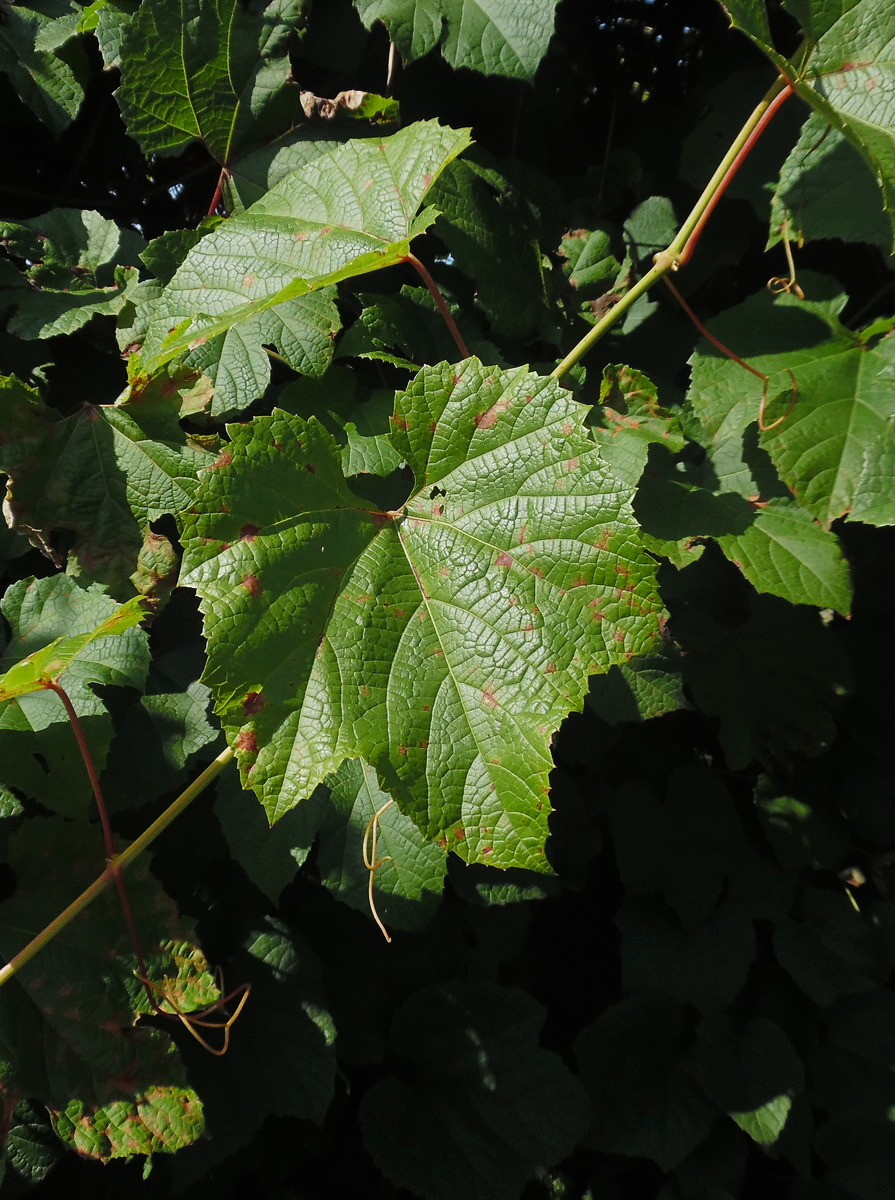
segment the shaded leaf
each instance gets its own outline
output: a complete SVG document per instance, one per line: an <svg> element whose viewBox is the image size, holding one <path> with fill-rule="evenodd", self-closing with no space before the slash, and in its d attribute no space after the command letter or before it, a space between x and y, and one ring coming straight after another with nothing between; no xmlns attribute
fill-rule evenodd
<svg viewBox="0 0 895 1200"><path fill-rule="evenodd" d="M175 1150L201 1135L203 1124L201 1103L187 1084L173 1045L157 1028L135 1027L139 1015L149 1010L115 888L108 888L0 992L0 1024L5 1042L13 1035L16 1068L25 1091L49 1107L60 1138L86 1155L102 1159ZM18 880L16 895L0 906L0 948L8 959L62 910L105 866L98 829L52 819L29 822L10 840L10 861ZM128 889L150 975L159 985L167 974L171 991L185 1008L206 1006L219 995L201 952L190 942L190 932L146 868L137 866L128 874ZM44 1080L34 1075L34 1061L46 1063Z"/></svg>
<svg viewBox="0 0 895 1200"><path fill-rule="evenodd" d="M131 229L122 229L93 210L55 209L42 216L22 222L0 221L0 241L14 257L22 261L28 288L13 290L8 296L16 310L7 325L10 332L27 339L45 338L74 332L96 315L117 315L137 281L136 263L145 242Z"/></svg>
<svg viewBox="0 0 895 1200"><path fill-rule="evenodd" d="M702 1020L698 1033L700 1075L707 1094L757 1143L764 1146L773 1144L781 1137L795 1097L804 1087L804 1067L791 1043L779 1026L762 1018L754 1019L738 1031L728 1017L715 1015Z"/></svg>
<svg viewBox="0 0 895 1200"><path fill-rule="evenodd" d="M8 588L1 609L13 632L0 660L0 669L12 666L30 654L39 653L38 664L46 660L45 648L60 637L72 652L64 677L64 686L82 723L95 764L102 769L112 735L112 724L105 706L90 686L95 683L142 687L149 659L145 634L132 626L141 618L136 603L125 607L123 624L131 626L113 637L94 637L94 631L108 621L114 626L120 621L118 606L98 588L84 589L68 577L59 575L37 581L23 581ZM79 816L93 796L60 698L49 691L35 691L0 703L0 768L4 782L56 810ZM32 669L28 664L18 673L28 676Z"/></svg>
<svg viewBox="0 0 895 1200"><path fill-rule="evenodd" d="M755 936L752 922L743 905L723 900L705 922L691 931L685 930L679 920L661 905L631 897L624 901L615 919L622 941L623 985L626 994L646 990L660 992L682 1003L692 1004L702 1012L712 1012L730 1003L742 986L755 954Z"/></svg>
<svg viewBox="0 0 895 1200"><path fill-rule="evenodd" d="M49 547L52 531L64 530L73 534L71 571L86 580L101 580L121 595L133 592L129 578L135 570L149 523L165 513L177 513L191 502L197 470L209 455L184 433L178 422L178 409L196 383L196 372L180 372L173 376L160 375L150 386L133 387L129 404L84 407L64 419L16 380L1 381L6 409L6 436L0 451L0 465L9 474L5 512L10 523Z"/></svg>
<svg viewBox="0 0 895 1200"><path fill-rule="evenodd" d="M322 883L350 907L369 914L368 893L369 874L363 859L364 835L370 821L391 799L378 785L375 771L366 763L356 759L346 761L328 781L329 799L319 807L320 842L317 863ZM411 820L392 804L379 817L375 861L382 861L375 874L374 888L376 908L385 924L400 930L424 928L439 904L447 866L447 857L442 848L427 840Z"/></svg>
<svg viewBox="0 0 895 1200"><path fill-rule="evenodd" d="M408 1188L428 1200L454 1200L460 1193L472 1200L515 1200L537 1169L551 1165L571 1151L587 1124L587 1107L582 1087L557 1056L538 1047L538 1034L544 1011L521 991L485 984L440 984L416 993L395 1013L390 1038L393 1053L410 1071L409 1081L388 1077L369 1090L361 1102L361 1123L366 1147L386 1176L396 1185Z"/></svg>
<svg viewBox="0 0 895 1200"><path fill-rule="evenodd" d="M680 1006L659 996L643 993L627 999L607 1010L576 1041L576 1056L581 1076L591 1100L592 1122L586 1141L592 1147L607 1153L650 1158L666 1171L676 1166L704 1140L716 1118L716 1110L701 1093L674 1044L684 1025Z"/></svg>
<svg viewBox="0 0 895 1200"><path fill-rule="evenodd" d="M61 133L77 115L83 98L86 64L77 46L73 55L58 53L76 33L76 10L66 3L54 5L39 4L34 7L17 4L4 9L0 32L0 72L7 74L16 91L36 116L56 134ZM46 8L57 9L56 13L47 13Z"/></svg>
<svg viewBox="0 0 895 1200"><path fill-rule="evenodd" d="M221 1061L204 1053L191 1040L183 1049L191 1080L205 1099L206 1135L200 1143L186 1149L174 1168L180 1181L187 1182L246 1143L268 1115L279 1114L321 1124L333 1096L336 1072L335 1047L336 1031L326 1005L317 955L299 936L269 917L243 934L227 969L228 981L251 984L251 994L233 1030L225 1065L226 1083L221 1082Z"/></svg>
<svg viewBox="0 0 895 1200"><path fill-rule="evenodd" d="M820 114L812 112L804 123L799 138L782 167L773 195L768 247L787 237L795 244L814 239L839 239L849 242L869 242L888 255L892 239L891 225L880 207L878 187L872 173L853 146L839 131L829 126Z"/></svg>

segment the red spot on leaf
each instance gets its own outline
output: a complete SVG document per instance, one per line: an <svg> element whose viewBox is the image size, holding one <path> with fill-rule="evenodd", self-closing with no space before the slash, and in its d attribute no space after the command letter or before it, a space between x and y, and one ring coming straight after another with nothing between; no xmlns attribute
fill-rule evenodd
<svg viewBox="0 0 895 1200"><path fill-rule="evenodd" d="M457 827L454 831L454 837L456 841L461 841L461 842L466 840L466 831L461 827Z"/></svg>
<svg viewBox="0 0 895 1200"><path fill-rule="evenodd" d="M233 459L232 452L228 449L224 449L218 458L214 463L210 464L210 469L217 469L228 466L232 463Z"/></svg>
<svg viewBox="0 0 895 1200"><path fill-rule="evenodd" d="M597 542L594 543L595 548L602 551L606 551L609 547L611 536L611 530L607 528L604 528L601 539Z"/></svg>
<svg viewBox="0 0 895 1200"><path fill-rule="evenodd" d="M557 672L557 667L556 663L551 662L546 668L545 673L550 674Z"/></svg>
<svg viewBox="0 0 895 1200"><path fill-rule="evenodd" d="M566 469L570 472L577 470L580 464L580 456L574 456L566 462Z"/></svg>
<svg viewBox="0 0 895 1200"><path fill-rule="evenodd" d="M513 565L514 560L510 554L506 552L501 552L495 561L495 565L500 566L509 567Z"/></svg>
<svg viewBox="0 0 895 1200"><path fill-rule="evenodd" d="M511 404L511 397L507 396L496 402L486 412L475 415L474 422L478 429L488 429L493 427L501 415L508 410Z"/></svg>
<svg viewBox="0 0 895 1200"><path fill-rule="evenodd" d="M398 749L399 753L403 756L406 756L408 752L407 746L402 744Z"/></svg>
<svg viewBox="0 0 895 1200"><path fill-rule="evenodd" d="M263 590L257 576L253 574L249 574L243 580L241 586L246 589L254 599L262 595Z"/></svg>
<svg viewBox="0 0 895 1200"><path fill-rule="evenodd" d="M253 715L261 711L265 707L266 701L264 696L259 692L248 692L242 703L243 711L246 716Z"/></svg>
<svg viewBox="0 0 895 1200"><path fill-rule="evenodd" d="M486 687L482 693L482 697L485 704L493 710L497 709L499 706L495 691L490 687Z"/></svg>
<svg viewBox="0 0 895 1200"><path fill-rule="evenodd" d="M570 587L574 588L583 586L587 586L588 582L586 578L582 575L579 575L573 582Z"/></svg>
<svg viewBox="0 0 895 1200"><path fill-rule="evenodd" d="M418 742L418 748L423 749L427 749L430 745L429 741L422 740Z"/></svg>
<svg viewBox="0 0 895 1200"><path fill-rule="evenodd" d="M250 523L241 527L239 534L241 540L252 541L260 531L259 527Z"/></svg>
<svg viewBox="0 0 895 1200"><path fill-rule="evenodd" d="M452 386L456 386L460 381L461 377L457 374L453 374L451 378L451 382Z"/></svg>
<svg viewBox="0 0 895 1200"><path fill-rule="evenodd" d="M493 846L488 846L482 848L481 852L483 856L490 855L493 851Z"/></svg>
<svg viewBox="0 0 895 1200"><path fill-rule="evenodd" d="M257 739L256 735L252 730L240 732L235 741L234 745L236 750L248 754L257 754L258 750Z"/></svg>
<svg viewBox="0 0 895 1200"><path fill-rule="evenodd" d="M305 470L310 473L316 474L318 469L316 465L308 462L305 466Z"/></svg>
<svg viewBox="0 0 895 1200"><path fill-rule="evenodd" d="M309 235L307 231L300 231L294 235L294 239L298 242L303 242L307 240Z"/></svg>
<svg viewBox="0 0 895 1200"><path fill-rule="evenodd" d="M617 629L613 635L616 642L620 642L624 641L625 634L623 630Z"/></svg>

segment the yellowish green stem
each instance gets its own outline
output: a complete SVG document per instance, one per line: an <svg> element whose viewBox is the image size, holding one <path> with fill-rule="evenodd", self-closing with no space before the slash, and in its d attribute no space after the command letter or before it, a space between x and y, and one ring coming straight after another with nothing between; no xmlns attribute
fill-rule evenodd
<svg viewBox="0 0 895 1200"><path fill-rule="evenodd" d="M4 984L32 959L107 887L114 882L115 873L121 871L131 864L159 835L208 785L235 756L228 746L144 832L119 854L110 860L102 874L95 880L47 926L0 970L0 987Z"/></svg>
<svg viewBox="0 0 895 1200"><path fill-rule="evenodd" d="M624 294L604 315L551 373L552 378L561 379L595 345L615 322L655 283L670 271L676 270L691 254L704 217L711 209L732 176L732 169L742 150L767 118L768 110L779 105L782 94L791 92L791 84L780 75L753 111L724 156L700 197L673 240L665 250L655 255L653 267Z"/></svg>

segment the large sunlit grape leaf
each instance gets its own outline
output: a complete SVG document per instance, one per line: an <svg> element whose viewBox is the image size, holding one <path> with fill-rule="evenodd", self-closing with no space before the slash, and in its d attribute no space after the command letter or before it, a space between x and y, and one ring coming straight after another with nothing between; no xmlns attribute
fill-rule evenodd
<svg viewBox="0 0 895 1200"><path fill-rule="evenodd" d="M270 308L308 295L340 280L398 263L407 256L412 238L427 228L436 215L429 208L416 215L427 192L449 162L469 144L468 132L449 129L433 121L414 124L387 138L354 140L323 153L299 170L290 173L245 212L235 215L202 238L190 251L154 306L143 348L144 367L151 371L188 349L192 350L242 324L242 337L264 343L278 334L259 321Z"/></svg>
<svg viewBox="0 0 895 1200"><path fill-rule="evenodd" d="M249 130L255 138L282 133L300 114L298 89L293 83L290 95L282 95L289 80L289 35L303 23L307 0L273 0L252 12L237 0L150 0L141 4L124 35L119 64L123 76L118 98L128 132L146 153L176 153L195 138L203 141L211 154L223 165L229 161L235 145ZM284 111L271 113L271 105ZM252 129L253 119L262 123Z"/></svg>
<svg viewBox="0 0 895 1200"><path fill-rule="evenodd" d="M377 512L351 492L342 474L340 447L321 425L280 412L230 429L232 444L203 476L196 502L184 519L184 582L200 593L209 653L206 678L246 781L276 820L348 758L365 758L423 832L470 861L544 869L551 737L567 713L581 706L589 675L647 650L657 633L660 604L655 592L654 564L640 546L630 506L631 487L616 480L582 424L587 412L550 380L521 370L501 371L471 360L424 369L396 402L392 439L416 478L408 500L394 511Z"/></svg>
<svg viewBox="0 0 895 1200"><path fill-rule="evenodd" d="M553 32L556 0L354 0L354 5L368 29L376 20L382 20L402 56L408 60L418 59L439 45L444 59L453 66L475 69L483 73L531 79L546 51Z"/></svg>

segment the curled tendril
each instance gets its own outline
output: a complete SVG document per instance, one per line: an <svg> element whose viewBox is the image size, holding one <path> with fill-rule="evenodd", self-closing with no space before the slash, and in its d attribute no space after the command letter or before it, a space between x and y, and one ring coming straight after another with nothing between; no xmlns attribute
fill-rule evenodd
<svg viewBox="0 0 895 1200"><path fill-rule="evenodd" d="M392 939L378 913L374 897L374 887L376 871L386 862L392 860L392 856L387 855L377 860L376 856L380 817L395 803L394 799L389 799L370 819L365 830L363 842L363 862L369 873L368 892L368 900L371 912L375 921L386 941L390 943Z"/></svg>
<svg viewBox="0 0 895 1200"><path fill-rule="evenodd" d="M793 294L802 300L806 298L796 279L796 272L788 230L789 223L787 218L781 231L781 236L789 270L789 276L777 276L769 279L766 286L774 295L787 294Z"/></svg>
<svg viewBox="0 0 895 1200"><path fill-rule="evenodd" d="M137 977L147 990L155 1014L164 1018L178 1020L198 1043L209 1053L216 1056L223 1056L229 1049L231 1028L243 1010L251 990L251 983L241 984L228 994L223 995L213 1004L199 1011L184 1012L173 994L171 978L166 976L161 986L137 972ZM219 1048L214 1047L198 1032L197 1027L223 1031L223 1045ZM223 1010L236 996L240 997L235 1009L229 1017L224 1017ZM223 977L219 967L215 972L218 989L223 993ZM222 1013L222 1020L208 1019L215 1013ZM174 1011L166 1011L160 1004L167 1004ZM152 992L161 997L161 1003L155 1001Z"/></svg>
<svg viewBox="0 0 895 1200"><path fill-rule="evenodd" d="M798 385L794 374L791 369L785 368L791 379L791 396L789 404L785 412L778 418L770 424L765 423L764 418L768 395L769 376L764 377L763 391L758 414L758 427L763 433L772 430L780 425L790 415L798 397Z"/></svg>

